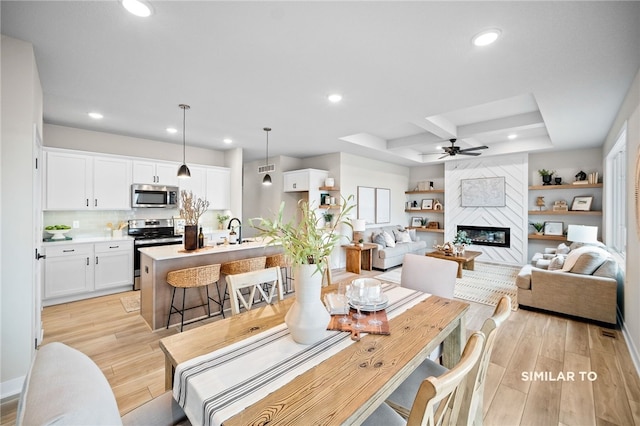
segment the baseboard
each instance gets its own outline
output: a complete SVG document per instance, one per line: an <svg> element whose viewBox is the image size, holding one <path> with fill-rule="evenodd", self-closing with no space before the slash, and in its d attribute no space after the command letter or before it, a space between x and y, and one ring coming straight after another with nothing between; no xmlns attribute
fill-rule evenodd
<svg viewBox="0 0 640 426"><path fill-rule="evenodd" d="M22 376L17 378L13 379L0 383L1 394L0 395L0 400L4 401L6 399L10 399L14 398L19 395L22 390L23 384L26 376Z"/></svg>
<svg viewBox="0 0 640 426"><path fill-rule="evenodd" d="M618 309L618 319L621 326L621 331L626 342L630 353L630 356L638 374L640 377L640 353L632 340L620 311Z"/></svg>

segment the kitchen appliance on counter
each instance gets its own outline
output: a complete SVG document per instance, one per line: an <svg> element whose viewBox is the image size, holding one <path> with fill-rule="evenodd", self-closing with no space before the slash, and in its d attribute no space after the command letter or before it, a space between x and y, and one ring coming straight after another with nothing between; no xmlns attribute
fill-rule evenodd
<svg viewBox="0 0 640 426"><path fill-rule="evenodd" d="M134 238L134 290L139 290L140 264L140 254L139 249L150 247L168 245L182 244L182 236L174 233L174 221L171 217L170 219L136 219L128 221L128 235Z"/></svg>
<svg viewBox="0 0 640 426"><path fill-rule="evenodd" d="M178 208L179 187L175 186L170 186L143 184L133 184L131 187L131 208Z"/></svg>

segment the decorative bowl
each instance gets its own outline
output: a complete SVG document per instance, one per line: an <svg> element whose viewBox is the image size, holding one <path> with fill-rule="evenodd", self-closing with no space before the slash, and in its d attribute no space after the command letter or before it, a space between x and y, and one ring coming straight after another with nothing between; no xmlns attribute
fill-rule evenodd
<svg viewBox="0 0 640 426"><path fill-rule="evenodd" d="M54 229L52 230L44 230L48 233L54 235L50 238L53 240L57 240L66 239L65 234L71 230L72 229Z"/></svg>

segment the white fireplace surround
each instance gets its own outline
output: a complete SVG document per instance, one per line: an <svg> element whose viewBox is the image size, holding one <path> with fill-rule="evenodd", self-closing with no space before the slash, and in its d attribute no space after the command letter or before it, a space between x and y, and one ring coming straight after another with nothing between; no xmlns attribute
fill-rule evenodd
<svg viewBox="0 0 640 426"><path fill-rule="evenodd" d="M445 241L452 241L456 233L457 225L502 227L510 229L510 248L501 247L479 246L475 249L484 253L478 260L493 261L502 263L521 264L526 263L527 254L528 212L528 154L515 154L506 156L482 157L460 161L448 161L445 165ZM506 206L502 207L461 207L461 180L466 179L489 178L493 177L505 177Z"/></svg>

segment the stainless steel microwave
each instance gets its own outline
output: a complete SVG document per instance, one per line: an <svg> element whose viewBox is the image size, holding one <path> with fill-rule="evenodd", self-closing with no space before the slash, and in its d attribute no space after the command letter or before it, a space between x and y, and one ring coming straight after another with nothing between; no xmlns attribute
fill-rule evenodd
<svg viewBox="0 0 640 426"><path fill-rule="evenodd" d="M178 200L179 188L176 186L169 186L142 184L133 184L131 188L131 208L178 208Z"/></svg>

